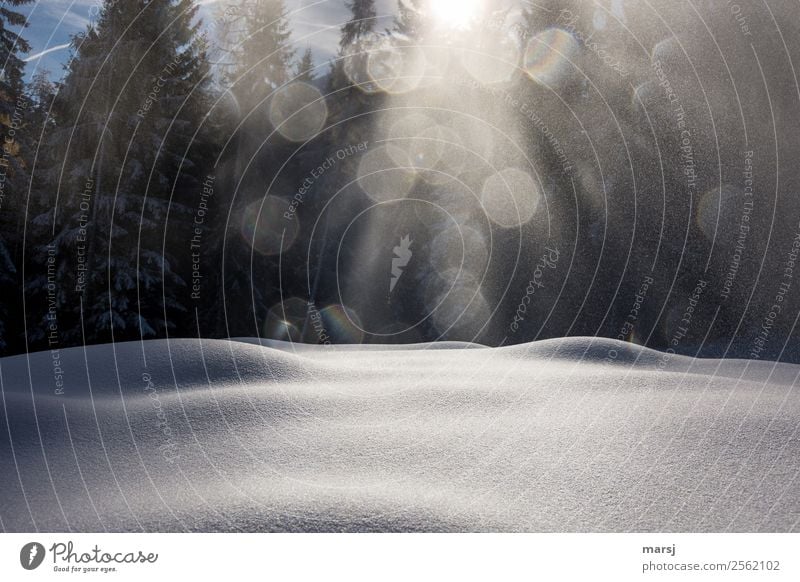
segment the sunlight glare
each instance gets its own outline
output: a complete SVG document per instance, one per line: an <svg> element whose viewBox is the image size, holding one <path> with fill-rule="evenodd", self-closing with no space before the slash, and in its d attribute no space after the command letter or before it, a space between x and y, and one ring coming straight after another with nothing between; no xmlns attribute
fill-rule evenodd
<svg viewBox="0 0 800 582"><path fill-rule="evenodd" d="M467 28L476 17L482 0L431 0L430 7L431 14L435 19L439 25L451 28L462 29Z"/></svg>

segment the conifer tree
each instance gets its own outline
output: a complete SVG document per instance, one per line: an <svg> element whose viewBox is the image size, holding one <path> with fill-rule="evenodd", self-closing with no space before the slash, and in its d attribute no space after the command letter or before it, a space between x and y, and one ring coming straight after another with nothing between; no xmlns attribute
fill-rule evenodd
<svg viewBox="0 0 800 582"><path fill-rule="evenodd" d="M284 0L241 0L233 9L240 15L243 22L240 41L234 51L236 64L231 75L232 90L241 104L248 111L262 103L269 94L289 80L294 53L290 41L291 34Z"/></svg>
<svg viewBox="0 0 800 582"><path fill-rule="evenodd" d="M79 341L82 327L88 341L160 336L175 326L174 312L185 311L185 281L179 265L188 261L187 245L193 209L187 204L189 195L197 198L209 154L205 143L186 151L203 119L207 105L204 88L208 67L194 0L135 0L105 3L97 23L73 39L74 55L54 106L58 125L51 135L49 146L61 152L43 193L51 208L35 221L55 236L40 243L37 258L43 266L49 244L56 249L59 281L58 303L63 341ZM44 288L46 271L42 269L28 285L32 291Z"/></svg>
<svg viewBox="0 0 800 582"><path fill-rule="evenodd" d="M27 98L24 93L24 63L19 55L29 51L29 44L14 29L24 27L26 23L25 16L12 9L28 3L32 0L7 0L0 8L0 110L0 191L0 294L4 298L0 303L0 355L10 349L13 338L20 330L16 328L20 313L19 278L20 243L21 237L20 226L24 206L22 197L26 189L29 174L25 159L28 142L26 123Z"/></svg>
<svg viewBox="0 0 800 582"><path fill-rule="evenodd" d="M232 62L226 69L226 83L238 106L240 121L219 163L225 174L216 202L220 212L213 235L217 263L213 269L219 277L219 292L224 301L211 306L207 321L212 322L213 334L225 336L246 335L253 336L262 333L258 322L265 317L270 306L280 295L274 258L260 256L248 242L246 218L265 196L265 186L271 183L276 172L296 145L287 144L269 123L271 96L295 77L299 66L309 70L312 62L310 52L295 64L287 10L283 0L238 0L226 10L228 20L238 24L228 27L231 38L224 39Z"/></svg>
<svg viewBox="0 0 800 582"><path fill-rule="evenodd" d="M353 77L366 79L366 41L375 30L376 20L376 12L373 0L352 0L346 3L351 13L351 17L341 28L338 57L332 68L330 84L331 91L341 90L351 85L352 81L345 72L346 68L350 70Z"/></svg>
<svg viewBox="0 0 800 582"><path fill-rule="evenodd" d="M394 31L410 38L419 38L422 32L424 21L419 0L398 0L398 8L394 26Z"/></svg>
<svg viewBox="0 0 800 582"><path fill-rule="evenodd" d="M311 48L307 48L304 52L296 68L296 80L308 83L314 82L315 77L313 55Z"/></svg>

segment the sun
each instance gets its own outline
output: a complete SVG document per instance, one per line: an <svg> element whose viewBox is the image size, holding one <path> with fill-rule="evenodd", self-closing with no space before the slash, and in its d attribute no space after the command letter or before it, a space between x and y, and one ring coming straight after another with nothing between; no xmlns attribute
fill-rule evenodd
<svg viewBox="0 0 800 582"><path fill-rule="evenodd" d="M429 10L431 15L439 26L460 29L464 29L468 27L477 16L482 0L429 0Z"/></svg>

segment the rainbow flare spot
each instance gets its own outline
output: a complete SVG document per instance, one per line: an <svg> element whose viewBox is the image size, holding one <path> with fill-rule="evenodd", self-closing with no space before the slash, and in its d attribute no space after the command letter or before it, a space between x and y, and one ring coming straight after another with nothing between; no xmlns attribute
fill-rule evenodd
<svg viewBox="0 0 800 582"><path fill-rule="evenodd" d="M534 80L542 84L549 86L556 84L561 81L574 66L574 61L579 53L578 43L570 33L560 28L554 27L546 30L530 39L525 52L524 67L527 74Z"/></svg>

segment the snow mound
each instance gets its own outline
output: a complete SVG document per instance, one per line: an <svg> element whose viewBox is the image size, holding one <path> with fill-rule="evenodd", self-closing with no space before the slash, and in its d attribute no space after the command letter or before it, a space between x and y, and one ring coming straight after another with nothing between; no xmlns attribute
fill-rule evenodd
<svg viewBox="0 0 800 582"><path fill-rule="evenodd" d="M660 361L666 360L663 353L638 345L605 338L585 337L568 337L570 338L544 340L527 344L511 346L504 349L535 357L553 359L577 361L586 363L613 364L628 364L637 363L655 365ZM683 356L674 356L668 360L676 359L685 363L689 360Z"/></svg>
<svg viewBox="0 0 800 582"><path fill-rule="evenodd" d="M800 366L736 360L701 360L664 354L612 340L569 338L501 348L462 344L445 345L316 347L255 340L170 340L127 343L39 353L0 360L3 413L0 418L0 525L9 531L792 531L800 528L800 399L794 387Z"/></svg>
<svg viewBox="0 0 800 582"><path fill-rule="evenodd" d="M457 349L474 349L487 348L487 346L473 342L443 341L432 343L402 344L348 344L332 345L321 348L315 345L295 343L279 340L256 338L233 338L234 341L249 343L296 353L301 352L315 352L321 349L328 349L334 351L354 351L363 352L367 351L422 350Z"/></svg>

